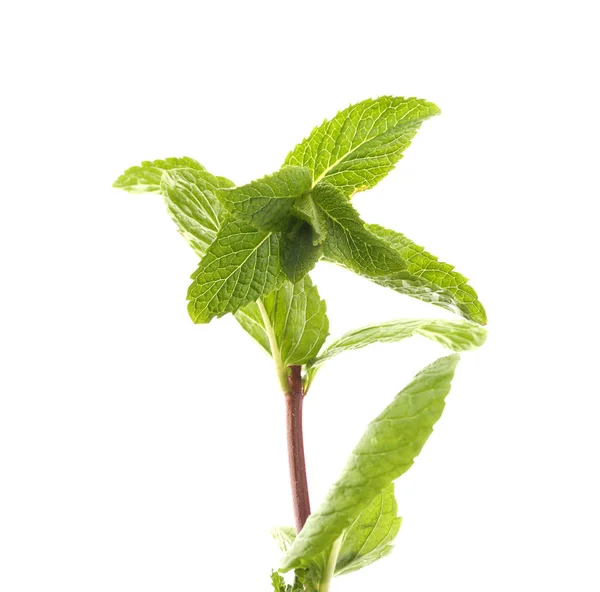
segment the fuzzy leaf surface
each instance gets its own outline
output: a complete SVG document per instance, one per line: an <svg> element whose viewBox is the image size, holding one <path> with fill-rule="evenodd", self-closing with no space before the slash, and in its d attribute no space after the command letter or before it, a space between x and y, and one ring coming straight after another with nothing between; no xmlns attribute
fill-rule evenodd
<svg viewBox="0 0 600 592"><path fill-rule="evenodd" d="M322 505L308 519L304 527L283 559L282 570L304 567L310 567L314 557L331 547L336 540L371 503L381 490L403 474L410 468L433 430L433 426L441 416L459 356L453 355L439 359L416 375L409 385L400 392L391 403L369 426L353 452L341 476L329 491Z"/></svg>
<svg viewBox="0 0 600 592"><path fill-rule="evenodd" d="M428 319L400 319L367 326L350 331L331 343L316 359L309 363L307 370L309 377L313 377L319 367L332 358L344 352L361 348L374 343L394 343L415 335L420 335L434 341L455 352L463 352L478 348L485 343L487 335L486 329L477 324L468 321L458 320Z"/></svg>
<svg viewBox="0 0 600 592"><path fill-rule="evenodd" d="M394 492L394 484L390 483L383 489L359 515L345 532L335 569L336 575L343 575L360 569L388 555L393 549L392 542L396 536L401 526L401 518L397 516L398 510Z"/></svg>
<svg viewBox="0 0 600 592"><path fill-rule="evenodd" d="M284 166L281 170L246 185L220 191L218 196L225 208L235 216L247 221L257 228L265 230L284 230L291 224L291 211L295 198L299 197L311 189L311 175L308 169L301 167Z"/></svg>
<svg viewBox="0 0 600 592"><path fill-rule="evenodd" d="M439 261L437 257L429 253L400 233L377 225L367 225L368 230L388 244L406 263L410 278L403 274L391 274L372 279L381 285L392 288L396 291L449 310L471 321L483 325L487 323L486 312L475 291L468 283L468 279L456 271L452 265Z"/></svg>
<svg viewBox="0 0 600 592"><path fill-rule="evenodd" d="M184 237L195 251L202 257L213 242L224 219L224 211L215 194L220 188L232 186L232 182L222 177L216 177L207 172L189 168L187 169L175 169L163 172L160 184L160 188L165 200L169 213Z"/></svg>
<svg viewBox="0 0 600 592"><path fill-rule="evenodd" d="M320 183L312 192L313 198L325 221L326 237L324 244L324 256L349 268L357 273L371 278L396 274L408 277L406 270L406 264L400 255L366 227L357 212L349 201L339 189L327 183Z"/></svg>
<svg viewBox="0 0 600 592"><path fill-rule="evenodd" d="M313 185L324 180L340 188L348 198L355 192L371 188L390 172L408 147L423 121L439 113L439 107L423 99L385 96L375 99L369 99L353 105L341 111L331 120L326 120L312 131L310 135L293 149L285 160L285 164L306 167L312 172Z"/></svg>
<svg viewBox="0 0 600 592"><path fill-rule="evenodd" d="M295 284L287 281L277 290L262 299L271 324L284 366L306 363L317 355L328 334L329 328L325 301L321 299L317 289L308 275ZM271 349L260 311L257 304L253 302L236 313L236 318L245 330L260 343L270 355Z"/></svg>
<svg viewBox="0 0 600 592"><path fill-rule="evenodd" d="M212 318L235 312L240 308L277 289L285 280L285 276L281 269L279 258L279 238L275 233L258 230L247 223L233 219L228 219L222 225L215 240L209 247L192 277L193 282L188 291L188 311L194 323L208 323Z"/></svg>
<svg viewBox="0 0 600 592"><path fill-rule="evenodd" d="M164 171L172 171L186 169L190 169L198 171L206 171L205 167L194 159L187 157L173 157L168 159L149 161L144 161L138 166L133 166L128 169L113 183L113 187L122 189L131 193L139 193L160 192L161 178Z"/></svg>

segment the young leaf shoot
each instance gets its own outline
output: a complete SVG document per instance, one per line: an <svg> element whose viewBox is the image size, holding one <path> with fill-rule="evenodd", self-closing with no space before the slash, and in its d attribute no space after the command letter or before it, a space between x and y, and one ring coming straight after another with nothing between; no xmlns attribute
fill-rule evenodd
<svg viewBox="0 0 600 592"><path fill-rule="evenodd" d="M395 481L411 467L442 414L460 353L474 349L486 342L486 311L465 277L397 231L364 221L350 199L358 192L369 190L393 170L424 121L440 113L435 104L420 99L385 96L351 105L317 127L288 154L280 170L241 186L211 172L191 157L146 161L125 171L113 185L131 193L157 193L163 196L170 216L199 259L187 296L189 314L194 323L204 324L231 313L246 332L253 337L273 361L286 406L287 440L295 527L283 526L271 531L283 554L279 569L270 573L272 590L283 592L329 592L333 578L359 570L390 554L401 524L394 492ZM302 413L304 399L320 368L337 355L376 343L392 343L420 335L454 352L433 362L418 374L369 425L318 509L311 511L304 453ZM401 318L352 330L326 343L330 331L326 306L309 274L320 263L335 264L403 295L442 307L461 317L453 320L430 318Z"/></svg>

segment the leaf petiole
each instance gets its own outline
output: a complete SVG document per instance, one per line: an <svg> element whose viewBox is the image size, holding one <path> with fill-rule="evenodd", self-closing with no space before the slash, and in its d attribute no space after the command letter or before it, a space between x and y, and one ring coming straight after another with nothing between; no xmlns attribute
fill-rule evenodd
<svg viewBox="0 0 600 592"><path fill-rule="evenodd" d="M275 366L278 379L283 393L287 396L290 392L290 385L288 379L288 372L286 367L284 366L281 354L277 341L274 329L262 299L258 298L257 303L263 322L269 343L271 353Z"/></svg>
<svg viewBox="0 0 600 592"><path fill-rule="evenodd" d="M319 586L318 592L329 592L331 582L334 576L339 553L341 548L345 533L343 531L333 544L331 549L323 578Z"/></svg>

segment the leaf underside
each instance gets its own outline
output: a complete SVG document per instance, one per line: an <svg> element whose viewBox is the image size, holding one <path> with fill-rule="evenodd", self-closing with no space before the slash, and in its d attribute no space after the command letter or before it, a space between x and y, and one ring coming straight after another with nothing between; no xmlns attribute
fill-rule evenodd
<svg viewBox="0 0 600 592"><path fill-rule="evenodd" d="M389 247L385 242L368 230L349 200L335 187L326 183L320 183L313 191L313 198L325 221L326 237L324 243L324 256L348 267L357 273L372 278L394 274L403 274L408 277L405 272L406 264L396 251Z"/></svg>
<svg viewBox="0 0 600 592"><path fill-rule="evenodd" d="M308 364L307 369L310 375L330 359L344 352L362 348L374 343L394 343L413 336L418 335L428 338L455 352L463 352L478 348L484 343L487 335L486 329L474 323L464 320L422 319L400 319L371 325L349 331L341 337L330 343L320 355Z"/></svg>
<svg viewBox="0 0 600 592"><path fill-rule="evenodd" d="M401 518L397 516L398 510L397 504L394 494L394 483L389 483L356 518L349 528L344 533L343 540L338 557L335 570L336 575L342 575L356 571L388 555L393 549L392 542L398 533L401 525Z"/></svg>
<svg viewBox="0 0 600 592"><path fill-rule="evenodd" d="M160 186L169 214L178 227L180 232L199 256L203 256L208 248L214 241L225 216L223 209L215 194L221 188L233 185L230 181L222 177L216 177L205 171L197 171L193 169L178 169L180 170L165 171L162 176Z"/></svg>
<svg viewBox="0 0 600 592"><path fill-rule="evenodd" d="M390 274L373 280L377 283L391 288L396 291L444 308L467 319L482 325L487 323L486 312L475 291L468 283L467 278L455 271L452 265L439 261L437 257L429 253L400 233L377 225L370 224L366 227L374 234L391 246L406 263L411 278L407 279L403 274Z"/></svg>
<svg viewBox="0 0 600 592"><path fill-rule="evenodd" d="M444 408L444 400L447 395L459 356L455 354L438 360L417 374L413 380L369 426L353 452L341 476L329 491L322 505L310 517L283 560L281 569L286 571L295 568L310 567L314 558L331 547L338 537L351 526L355 519L387 485L399 477L410 468L432 431Z"/></svg>
<svg viewBox="0 0 600 592"><path fill-rule="evenodd" d="M194 159L187 157L174 157L152 161L144 161L138 166L133 166L128 169L113 183L113 187L122 189L132 193L147 193L160 192L160 187L162 175L164 171L172 171L185 169L189 169L199 171L206 171L205 167Z"/></svg>

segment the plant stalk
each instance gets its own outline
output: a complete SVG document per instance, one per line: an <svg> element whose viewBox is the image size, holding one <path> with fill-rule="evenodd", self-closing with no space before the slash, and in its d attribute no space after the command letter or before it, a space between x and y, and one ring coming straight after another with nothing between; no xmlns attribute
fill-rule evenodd
<svg viewBox="0 0 600 592"><path fill-rule="evenodd" d="M257 304L259 308L267 335L278 378L285 397L286 405L287 444L291 487L296 529L299 534L310 514L310 504L305 461L303 437L303 402L304 394L302 380L302 367L298 365L290 365L289 370L283 364L282 357L277 342L274 329L262 300L258 299Z"/></svg>
<svg viewBox="0 0 600 592"><path fill-rule="evenodd" d="M293 364L290 368L289 383L289 393L285 395L286 403L287 443L290 475L296 530L299 534L311 512L306 470L303 437L303 419L302 415L304 394L302 385L301 366Z"/></svg>

